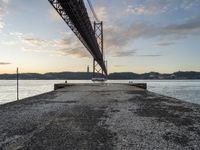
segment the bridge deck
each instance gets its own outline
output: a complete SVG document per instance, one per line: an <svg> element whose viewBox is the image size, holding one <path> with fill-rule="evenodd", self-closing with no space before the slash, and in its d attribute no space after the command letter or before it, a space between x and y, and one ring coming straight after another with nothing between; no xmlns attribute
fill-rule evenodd
<svg viewBox="0 0 200 150"><path fill-rule="evenodd" d="M184 102L171 98L166 97L127 85L119 84L105 84L100 85L96 84L92 85L82 85L74 85L45 94L23 100L0 106L0 149L34 149L43 150L56 149L60 150L73 149L85 149L89 150L98 149L193 149L200 149L200 106Z"/></svg>

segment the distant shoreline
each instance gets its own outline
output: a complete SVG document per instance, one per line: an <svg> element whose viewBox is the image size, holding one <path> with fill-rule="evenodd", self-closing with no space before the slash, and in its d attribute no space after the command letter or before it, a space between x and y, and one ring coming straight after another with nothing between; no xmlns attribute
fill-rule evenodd
<svg viewBox="0 0 200 150"><path fill-rule="evenodd" d="M196 72L192 71L183 72L179 71L180 72L177 72L166 74L156 72L152 72L140 74L129 72L122 72L112 73L108 75L108 79L111 80L196 80L200 79L200 72ZM93 73L89 72L58 72L60 73L54 72L52 72L50 73L41 74L37 73L23 73L19 75L20 80L90 80L92 79ZM16 74L0 74L0 80L16 80Z"/></svg>
<svg viewBox="0 0 200 150"><path fill-rule="evenodd" d="M109 79L107 80L117 81L121 81L119 80L124 81L128 80L132 81L130 80L137 81L143 80L146 81L144 80L149 81L191 81L200 80L200 79ZM33 80L38 81L36 80L40 81L44 80L43 81L47 80L45 81L56 80L54 81L59 80L57 81L61 80L59 81L64 80L77 81L81 81L85 80L85 81L89 80L87 81L93 81L90 79L20 79L18 80L25 81L31 80L35 81ZM10 81L14 81L17 79L0 79L0 81L6 80Z"/></svg>

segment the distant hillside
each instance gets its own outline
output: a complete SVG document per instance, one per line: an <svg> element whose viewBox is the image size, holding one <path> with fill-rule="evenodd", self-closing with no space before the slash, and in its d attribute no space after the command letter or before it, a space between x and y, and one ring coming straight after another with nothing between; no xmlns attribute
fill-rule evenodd
<svg viewBox="0 0 200 150"><path fill-rule="evenodd" d="M109 75L109 79L155 79L153 80L158 79L175 79L179 80L184 79L200 79L200 72L193 72L195 71L187 72L179 72L181 71L170 74L162 74L157 72L153 72L141 74L131 73L112 73Z"/></svg>
<svg viewBox="0 0 200 150"><path fill-rule="evenodd" d="M19 75L19 78L25 80L31 80L29 79L34 80L34 79L37 80L54 80L58 79L63 80L69 79L67 80L88 80L92 78L92 73L80 72L65 72L55 73L51 72L53 73L40 74L36 73L23 73ZM16 75L14 74L0 74L0 79L9 80L16 79Z"/></svg>
<svg viewBox="0 0 200 150"><path fill-rule="evenodd" d="M200 72L196 72L193 71L189 72L177 72L170 74L163 74L156 72L152 72L148 73L140 74L129 72L123 72L113 73L109 74L108 78L112 80L122 80L141 79L179 79L200 79ZM90 80L92 77L92 73L80 72L64 72L56 73L52 72L52 73L41 74L35 73L24 73L19 75L20 79L25 80L54 80L58 79L63 80ZM16 75L14 74L0 74L0 80L12 80L16 79Z"/></svg>

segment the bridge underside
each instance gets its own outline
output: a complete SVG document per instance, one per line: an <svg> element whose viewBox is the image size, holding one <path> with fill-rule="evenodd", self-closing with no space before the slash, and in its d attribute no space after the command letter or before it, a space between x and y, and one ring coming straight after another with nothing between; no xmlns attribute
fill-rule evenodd
<svg viewBox="0 0 200 150"><path fill-rule="evenodd" d="M49 0L49 1L63 19L74 33L87 49L93 57L96 62L98 63L102 70L104 75L107 75L107 71L105 63L104 64L103 52L97 40L95 31L94 30L91 23L83 0Z"/></svg>

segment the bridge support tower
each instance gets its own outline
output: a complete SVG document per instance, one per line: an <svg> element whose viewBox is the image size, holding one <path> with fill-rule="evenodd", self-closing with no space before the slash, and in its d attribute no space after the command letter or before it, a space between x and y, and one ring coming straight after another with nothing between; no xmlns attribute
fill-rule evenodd
<svg viewBox="0 0 200 150"><path fill-rule="evenodd" d="M94 31L99 47L100 51L101 49L102 56L102 60L104 60L104 44L103 40L104 42L103 29L103 22L94 22ZM98 60L93 59L93 78L107 78L107 74L105 74L101 67L99 65L97 61Z"/></svg>

